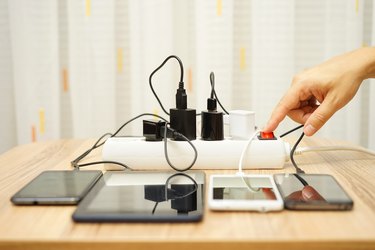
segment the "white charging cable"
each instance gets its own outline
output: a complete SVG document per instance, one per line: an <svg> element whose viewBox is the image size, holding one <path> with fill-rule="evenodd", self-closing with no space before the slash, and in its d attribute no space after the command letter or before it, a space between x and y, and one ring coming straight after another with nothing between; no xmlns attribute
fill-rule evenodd
<svg viewBox="0 0 375 250"><path fill-rule="evenodd" d="M294 155L300 155L307 152L330 151L354 151L363 153L375 156L375 152L374 151L362 148L349 146L325 146L323 147L301 147L295 150Z"/></svg>
<svg viewBox="0 0 375 250"><path fill-rule="evenodd" d="M236 175L241 176L242 181L244 182L249 191L253 192L257 192L261 189L257 188L253 188L250 183L247 182L244 177L245 173L242 170L243 160L247 151L249 146L254 139L260 131L261 130L256 130L251 136L247 142L246 143L242 151L240 158L238 167L238 171L236 174Z"/></svg>
<svg viewBox="0 0 375 250"><path fill-rule="evenodd" d="M247 150L249 146L254 139L260 131L261 130L256 130L251 136L249 139L246 143L242 151L240 158L238 167L238 171L237 173L238 175L242 175L244 174L242 170L243 160L245 156Z"/></svg>

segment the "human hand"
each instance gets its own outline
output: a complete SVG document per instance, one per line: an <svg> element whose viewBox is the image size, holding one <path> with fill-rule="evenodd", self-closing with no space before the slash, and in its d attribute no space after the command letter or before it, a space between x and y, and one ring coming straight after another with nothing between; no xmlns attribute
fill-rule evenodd
<svg viewBox="0 0 375 250"><path fill-rule="evenodd" d="M317 66L302 72L294 77L291 86L274 110L267 124L262 131L269 132L274 131L287 114L293 120L304 125L304 133L308 136L315 134L328 120L333 114L347 104L355 95L359 88L362 81L367 78L373 75L374 68L375 48L363 48L333 58Z"/></svg>

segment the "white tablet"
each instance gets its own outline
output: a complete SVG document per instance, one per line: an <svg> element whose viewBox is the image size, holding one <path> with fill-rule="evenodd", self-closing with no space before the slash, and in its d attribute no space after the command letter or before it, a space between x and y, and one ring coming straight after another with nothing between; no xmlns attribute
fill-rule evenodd
<svg viewBox="0 0 375 250"><path fill-rule="evenodd" d="M239 210L260 211L264 212L269 211L283 210L283 202L280 194L271 175L235 175L210 175L209 192L209 207L213 210Z"/></svg>

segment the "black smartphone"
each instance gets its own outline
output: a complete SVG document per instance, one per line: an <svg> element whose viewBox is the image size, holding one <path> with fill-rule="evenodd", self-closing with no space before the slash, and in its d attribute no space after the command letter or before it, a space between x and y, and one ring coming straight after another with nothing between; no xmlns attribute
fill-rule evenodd
<svg viewBox="0 0 375 250"><path fill-rule="evenodd" d="M102 172L98 170L81 171L75 170L59 171L44 171L11 197L11 202L17 205L67 205L76 204L80 201L102 176Z"/></svg>
<svg viewBox="0 0 375 250"><path fill-rule="evenodd" d="M333 176L325 174L276 174L274 177L275 183L279 190L284 202L284 207L288 209L299 210L350 210L353 206L353 201Z"/></svg>

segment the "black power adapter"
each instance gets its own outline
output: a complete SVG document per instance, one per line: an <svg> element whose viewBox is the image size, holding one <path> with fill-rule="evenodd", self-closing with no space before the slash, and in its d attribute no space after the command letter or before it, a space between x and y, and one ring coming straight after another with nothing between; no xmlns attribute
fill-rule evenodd
<svg viewBox="0 0 375 250"><path fill-rule="evenodd" d="M187 109L187 96L186 91L184 88L183 75L184 77L184 70L182 62L177 56L171 55L166 58L161 65L152 72L149 78L150 87L153 93L160 105L162 109L166 114L170 116L170 128L179 133L183 135L190 140L196 140L196 109ZM179 84L176 95L176 108L170 109L170 114L166 111L157 95L152 86L152 77L158 70L164 66L169 59L173 58L177 60L179 64L181 72ZM181 137L171 138L174 140L185 140Z"/></svg>
<svg viewBox="0 0 375 250"><path fill-rule="evenodd" d="M207 104L207 111L202 111L201 116L201 139L204 140L214 141L218 140L222 140L224 139L223 118L223 113L221 112L217 112L216 107L216 100L209 98L208 97Z"/></svg>
<svg viewBox="0 0 375 250"><path fill-rule="evenodd" d="M179 87L176 94L176 108L170 109L170 127L185 136L190 140L196 140L196 109L187 109L187 98L186 91L183 86L183 82L180 82ZM175 140L181 140L176 138Z"/></svg>
<svg viewBox="0 0 375 250"><path fill-rule="evenodd" d="M143 136L145 137L146 141L160 141L164 138L164 134L162 134L162 127L165 127L167 122L159 121L143 120Z"/></svg>
<svg viewBox="0 0 375 250"><path fill-rule="evenodd" d="M214 96L214 77L213 72L210 74L211 86L211 96L207 100L207 111L202 111L201 116L201 139L210 141L223 140L224 138L223 113L217 111L217 102Z"/></svg>

